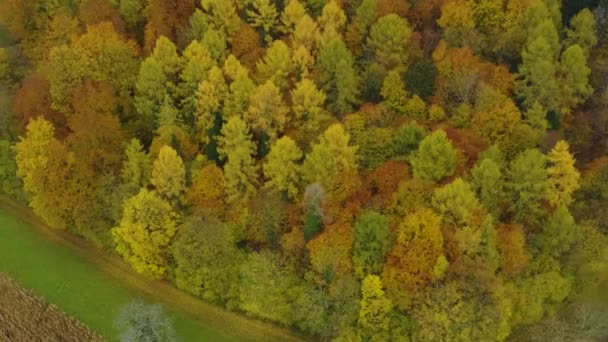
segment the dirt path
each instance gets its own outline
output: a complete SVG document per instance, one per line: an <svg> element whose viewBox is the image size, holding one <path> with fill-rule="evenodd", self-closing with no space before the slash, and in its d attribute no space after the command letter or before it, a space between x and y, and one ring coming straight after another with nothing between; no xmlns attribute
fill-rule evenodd
<svg viewBox="0 0 608 342"><path fill-rule="evenodd" d="M8 198L0 196L0 207L11 212L15 216L28 223L47 238L67 246L76 251L99 269L116 280L157 299L174 310L183 312L222 331L227 335L250 341L302 341L303 338L286 329L281 328L268 323L248 318L244 316L204 302L199 299L179 290L166 281L151 280L135 272L119 257L100 250L85 240L66 231L52 229L45 224L28 209Z"/></svg>

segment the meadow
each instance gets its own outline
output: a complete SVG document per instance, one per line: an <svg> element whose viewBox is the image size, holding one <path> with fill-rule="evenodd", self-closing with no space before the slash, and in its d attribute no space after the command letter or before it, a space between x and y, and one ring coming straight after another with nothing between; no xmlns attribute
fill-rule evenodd
<svg viewBox="0 0 608 342"><path fill-rule="evenodd" d="M113 320L123 306L130 301L137 299L152 302L149 296L120 283L91 264L89 260L72 248L63 245L38 232L28 223L18 218L5 209L0 209L0 272L7 273L23 286L44 297L49 302L56 305L68 314L77 318L110 341L117 340L118 333L113 326ZM189 317L184 313L164 308L172 318L177 337L181 341L200 341L204 340L221 341L236 340L205 324Z"/></svg>

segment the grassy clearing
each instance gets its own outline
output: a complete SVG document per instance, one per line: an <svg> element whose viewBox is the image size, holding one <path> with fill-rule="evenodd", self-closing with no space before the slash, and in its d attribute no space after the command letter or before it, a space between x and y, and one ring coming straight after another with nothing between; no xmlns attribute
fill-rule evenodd
<svg viewBox="0 0 608 342"><path fill-rule="evenodd" d="M117 339L117 334L112 325L113 319L123 305L133 299L142 299L151 303L150 297L118 282L100 270L72 249L50 240L35 230L27 223L18 219L6 210L0 208L0 272L8 273L20 283L59 307L68 314L77 318L112 341ZM177 335L180 341L225 341L236 340L209 326L189 317L184 313L168 310L172 317Z"/></svg>

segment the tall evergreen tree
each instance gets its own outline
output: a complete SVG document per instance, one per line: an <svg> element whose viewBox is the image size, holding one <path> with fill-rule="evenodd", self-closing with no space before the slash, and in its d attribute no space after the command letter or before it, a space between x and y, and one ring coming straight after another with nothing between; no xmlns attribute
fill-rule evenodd
<svg viewBox="0 0 608 342"><path fill-rule="evenodd" d="M512 197L511 211L513 212L516 221L522 223L537 224L544 213L542 200L546 197L548 184L547 179L546 162L546 158L538 149L529 149L519 154L512 162L508 171L509 181L509 187Z"/></svg>
<svg viewBox="0 0 608 342"><path fill-rule="evenodd" d="M358 86L353 63L353 57L341 39L337 38L332 40L328 43L320 50L318 59L319 77L318 82L327 95L330 108L337 114L342 114L350 112L357 101Z"/></svg>
<svg viewBox="0 0 608 342"><path fill-rule="evenodd" d="M548 110L558 110L559 92L559 85L556 77L558 69L557 59L560 47L558 34L553 22L549 19L545 19L528 33L528 40L522 52L522 63L519 67L519 77L516 88L516 92L523 101L524 106L527 108L537 102Z"/></svg>

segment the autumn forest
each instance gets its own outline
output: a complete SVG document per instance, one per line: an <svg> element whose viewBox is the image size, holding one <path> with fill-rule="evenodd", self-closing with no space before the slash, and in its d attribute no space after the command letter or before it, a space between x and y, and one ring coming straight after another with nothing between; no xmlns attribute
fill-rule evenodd
<svg viewBox="0 0 608 342"><path fill-rule="evenodd" d="M361 341L599 341L608 338L608 38L608 0L0 0L0 23L5 29L0 55L0 194L27 205L49 226L82 237L107 253L119 255L137 272L164 281L205 301L286 328L312 340Z"/></svg>

